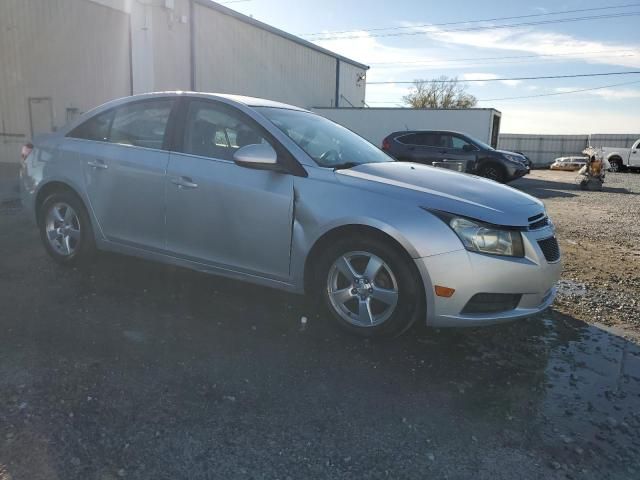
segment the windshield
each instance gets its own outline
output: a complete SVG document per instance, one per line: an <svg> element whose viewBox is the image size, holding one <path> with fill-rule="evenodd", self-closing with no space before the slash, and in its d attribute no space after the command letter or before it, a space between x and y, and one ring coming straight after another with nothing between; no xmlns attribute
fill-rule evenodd
<svg viewBox="0 0 640 480"><path fill-rule="evenodd" d="M375 146L351 131L321 116L307 112L268 107L255 107L310 156L319 166L330 168L344 168L369 163L390 162L396 161Z"/></svg>

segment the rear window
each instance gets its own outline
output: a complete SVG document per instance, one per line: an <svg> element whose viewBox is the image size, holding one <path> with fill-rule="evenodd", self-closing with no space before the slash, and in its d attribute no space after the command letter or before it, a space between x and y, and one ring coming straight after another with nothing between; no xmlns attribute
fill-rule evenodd
<svg viewBox="0 0 640 480"><path fill-rule="evenodd" d="M110 110L110 111L94 116L77 127L67 135L68 137L96 141L108 141L109 133L114 115L114 110Z"/></svg>
<svg viewBox="0 0 640 480"><path fill-rule="evenodd" d="M80 139L105 142L156 149L162 149L169 117L174 103L174 99L158 99L125 104L92 117L71 131L67 136Z"/></svg>

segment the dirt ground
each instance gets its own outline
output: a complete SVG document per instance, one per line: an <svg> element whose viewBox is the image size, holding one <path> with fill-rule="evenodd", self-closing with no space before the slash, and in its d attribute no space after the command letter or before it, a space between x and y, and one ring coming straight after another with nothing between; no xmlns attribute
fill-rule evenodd
<svg viewBox="0 0 640 480"><path fill-rule="evenodd" d="M580 191L575 183L576 173L545 170L538 170L511 185L543 200L548 211L555 224L563 255L564 272L559 295L553 308L591 323L600 323L623 328L631 335L640 336L640 174L628 173L608 174L603 192Z"/></svg>
<svg viewBox="0 0 640 480"><path fill-rule="evenodd" d="M353 338L336 329L327 317L310 309L301 298L273 290L117 255L101 255L86 269L65 269L53 263L43 251L37 232L15 200L0 204L0 480L237 479L424 479L535 480L539 479L638 480L640 473L640 347L628 332L637 331L637 309L625 310L637 294L637 197L640 175L612 175L604 193L581 193L571 184L572 174L535 172L515 185L542 197L557 224L566 263L563 293L555 306L537 317L492 328L435 330L418 325L398 339L375 342ZM599 209L596 227L582 221ZM618 303L618 307L590 306L592 301ZM602 324L623 325L625 330Z"/></svg>

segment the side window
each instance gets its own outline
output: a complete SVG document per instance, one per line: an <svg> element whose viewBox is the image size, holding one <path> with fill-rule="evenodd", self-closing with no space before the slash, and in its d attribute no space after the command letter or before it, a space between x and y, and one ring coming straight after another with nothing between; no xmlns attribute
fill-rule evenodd
<svg viewBox="0 0 640 480"><path fill-rule="evenodd" d="M444 148L454 148L453 145L453 137L450 135L444 134L440 134L439 137L440 141L438 146Z"/></svg>
<svg viewBox="0 0 640 480"><path fill-rule="evenodd" d="M396 138L397 141L405 145L416 145L417 139L417 134L406 134L408 135L403 135Z"/></svg>
<svg viewBox="0 0 640 480"><path fill-rule="evenodd" d="M452 136L452 148L462 150L465 146L466 145L470 145L469 142L465 141L462 137Z"/></svg>
<svg viewBox="0 0 640 480"><path fill-rule="evenodd" d="M116 108L108 140L112 143L158 149L163 149L164 137L169 117L174 101L173 99L163 99L159 100L138 102Z"/></svg>
<svg viewBox="0 0 640 480"><path fill-rule="evenodd" d="M88 140L99 141L108 141L109 131L114 115L114 111L111 110L92 117L71 131L67 136L69 137Z"/></svg>
<svg viewBox="0 0 640 480"><path fill-rule="evenodd" d="M418 134L418 144L424 146L432 147L436 147L440 146L439 142L440 136L436 134L432 133L428 133L424 133Z"/></svg>
<svg viewBox="0 0 640 480"><path fill-rule="evenodd" d="M404 135L396 139L401 143L408 145L431 147L436 147L440 146L439 141L439 135L433 133L427 132L419 132L421 133L416 133Z"/></svg>
<svg viewBox="0 0 640 480"><path fill-rule="evenodd" d="M234 112L231 108L207 101L192 100L189 105L186 120L183 147L184 153L218 159L233 161L233 154L241 147L252 144L268 143L253 123L246 119L238 112Z"/></svg>

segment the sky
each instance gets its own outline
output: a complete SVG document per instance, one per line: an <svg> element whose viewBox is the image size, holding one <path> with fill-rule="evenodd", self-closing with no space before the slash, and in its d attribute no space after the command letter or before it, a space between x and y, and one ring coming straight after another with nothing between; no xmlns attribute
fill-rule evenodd
<svg viewBox="0 0 640 480"><path fill-rule="evenodd" d="M375 84L371 82L410 82L419 78L429 79L443 76L480 80L521 77L569 75L630 71L640 71L640 1L618 0L606 2L590 0L550 1L499 0L488 2L468 0L433 1L429 0L244 0L223 3L228 7L308 40L371 67L367 74L366 103L373 107L404 106L402 97L408 93L410 85L401 83ZM467 82L468 91L479 99L478 107L495 108L502 112L502 133L576 134L597 133L640 133L640 74L629 75L533 80ZM596 16L601 18L558 23L554 21ZM594 89L584 92L538 97L531 96L563 93L582 89ZM554 14L560 12L590 8L599 10ZM478 21L517 16L527 16L506 20ZM505 99L525 96L532 98Z"/></svg>

